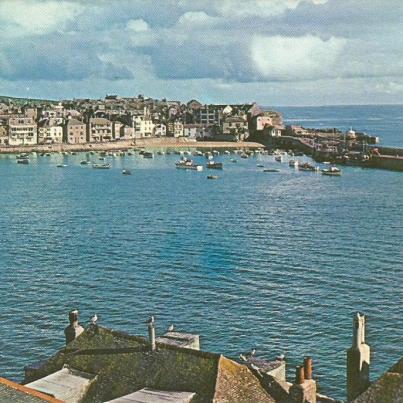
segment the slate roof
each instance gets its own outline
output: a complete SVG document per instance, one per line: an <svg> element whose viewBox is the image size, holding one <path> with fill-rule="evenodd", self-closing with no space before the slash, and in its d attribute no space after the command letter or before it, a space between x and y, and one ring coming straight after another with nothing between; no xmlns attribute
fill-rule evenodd
<svg viewBox="0 0 403 403"><path fill-rule="evenodd" d="M85 123L76 119L72 118L68 120L67 124L68 126L79 125L85 125Z"/></svg>
<svg viewBox="0 0 403 403"><path fill-rule="evenodd" d="M398 362L376 381L370 385L368 389L353 401L353 403L396 403L403 402L403 357Z"/></svg>
<svg viewBox="0 0 403 403"><path fill-rule="evenodd" d="M0 378L0 402L10 402L33 403L49 402L54 403L62 403L61 401L30 388L20 385L4 378Z"/></svg>
<svg viewBox="0 0 403 403"><path fill-rule="evenodd" d="M190 392L161 391L145 388L138 391L128 395L113 400L107 403L167 403L187 403L191 402L195 394Z"/></svg>
<svg viewBox="0 0 403 403"><path fill-rule="evenodd" d="M239 364L221 355L157 343L158 349L154 352L150 352L148 341L142 337L133 336L98 326L88 329L81 335L39 368L30 371L31 376L36 379L43 377L57 371L66 365L77 370L97 375L97 379L91 385L83 402L104 402L124 396L145 388L163 391L191 392L196 393L195 402L210 402L214 400L222 402L265 402L270 403L275 401L263 387L258 379L247 366Z"/></svg>

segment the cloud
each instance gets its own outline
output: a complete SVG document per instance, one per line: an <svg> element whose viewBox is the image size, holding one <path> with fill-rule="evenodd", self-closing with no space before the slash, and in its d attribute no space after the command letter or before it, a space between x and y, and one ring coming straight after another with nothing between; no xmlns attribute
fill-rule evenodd
<svg viewBox="0 0 403 403"><path fill-rule="evenodd" d="M100 44L95 44L84 38L73 36L63 39L57 34L50 34L45 36L35 37L28 41L23 41L16 43L11 47L4 49L0 52L0 77L11 81L26 80L44 80L51 81L80 80L90 77L107 78L113 80L123 78L133 78L132 72L125 66L121 66L117 60L103 60L101 56L103 48ZM95 46L95 51L88 52L89 46Z"/></svg>
<svg viewBox="0 0 403 403"><path fill-rule="evenodd" d="M149 26L147 22L142 19L137 19L133 20L129 20L126 25L126 26L129 31L138 32L143 32L148 30L149 28Z"/></svg>
<svg viewBox="0 0 403 403"><path fill-rule="evenodd" d="M54 0L0 0L0 23L2 27L2 40L0 44L0 78L3 88L30 87L32 91L42 88L50 95L52 90L65 91L74 95L73 90L81 95L98 93L135 91L156 96L202 96L205 100L225 102L235 98L243 100L274 97L284 104L287 96L291 99L316 99L326 101L327 91L339 92L340 99L344 96L340 88L332 90L334 86L349 85L343 89L353 102L369 92L380 99L385 96L401 97L401 72L403 68L403 30L400 22L403 15L403 2L391 0L387 8L382 0L214 0L193 1L183 0L118 0L114 1Z"/></svg>
<svg viewBox="0 0 403 403"><path fill-rule="evenodd" d="M332 37L326 41L318 37L310 35L299 37L289 37L275 36L269 37L261 36L257 36L252 40L251 49L251 56L257 72L264 79L269 80L281 80L285 81L313 79L318 78L328 77L333 75L334 67L346 43L345 39Z"/></svg>
<svg viewBox="0 0 403 403"><path fill-rule="evenodd" d="M51 0L45 1L23 0L7 0L0 2L0 22L3 26L3 32L8 36L19 36L35 34L39 35L48 33L57 30L62 30L67 22L75 17L85 9L83 5L76 2Z"/></svg>
<svg viewBox="0 0 403 403"><path fill-rule="evenodd" d="M218 23L219 19L214 17L209 16L206 12L202 11L189 11L180 16L178 20L177 25L178 26L193 28L200 26L210 25Z"/></svg>
<svg viewBox="0 0 403 403"><path fill-rule="evenodd" d="M307 3L314 5L324 5L329 0L249 0L236 1L230 0L222 0L216 2L215 7L218 13L223 16L229 18L243 18L248 16L271 17L279 15L287 11L296 9L300 4Z"/></svg>

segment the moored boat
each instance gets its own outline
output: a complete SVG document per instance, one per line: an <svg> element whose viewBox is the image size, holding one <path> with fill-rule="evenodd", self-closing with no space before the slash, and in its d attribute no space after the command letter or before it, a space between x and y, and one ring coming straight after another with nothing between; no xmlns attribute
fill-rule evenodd
<svg viewBox="0 0 403 403"><path fill-rule="evenodd" d="M98 164L95 163L91 166L95 169L109 169L111 168L111 164L110 163Z"/></svg>
<svg viewBox="0 0 403 403"><path fill-rule="evenodd" d="M154 154L151 152L145 152L147 151L143 152L143 158L147 158L150 159L154 158Z"/></svg>
<svg viewBox="0 0 403 403"><path fill-rule="evenodd" d="M191 159L185 158L175 163L177 169L187 169L201 171L203 170L203 166L201 165L194 164L194 163Z"/></svg>
<svg viewBox="0 0 403 403"><path fill-rule="evenodd" d="M131 175L132 174L130 170L126 169L123 169L122 172L123 175Z"/></svg>
<svg viewBox="0 0 403 403"><path fill-rule="evenodd" d="M289 166L292 167L297 168L299 165L299 161L297 160L291 159L289 162Z"/></svg>
<svg viewBox="0 0 403 403"><path fill-rule="evenodd" d="M341 176L341 170L338 168L334 166L332 166L328 168L322 170L322 174L324 175L331 176Z"/></svg>
<svg viewBox="0 0 403 403"><path fill-rule="evenodd" d="M307 162L300 165L299 165L298 169L302 171L310 171L312 172L319 171L319 167L312 165Z"/></svg>
<svg viewBox="0 0 403 403"><path fill-rule="evenodd" d="M18 159L17 162L19 164L29 164L29 159L27 158L20 158L22 159Z"/></svg>
<svg viewBox="0 0 403 403"><path fill-rule="evenodd" d="M209 169L223 169L223 163L214 161L213 160L209 160L206 166Z"/></svg>
<svg viewBox="0 0 403 403"><path fill-rule="evenodd" d="M215 180L219 178L217 175L209 175L208 174L207 179Z"/></svg>

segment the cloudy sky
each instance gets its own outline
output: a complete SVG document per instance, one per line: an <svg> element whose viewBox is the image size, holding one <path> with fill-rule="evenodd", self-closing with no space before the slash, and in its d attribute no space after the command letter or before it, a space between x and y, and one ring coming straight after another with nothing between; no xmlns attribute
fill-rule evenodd
<svg viewBox="0 0 403 403"><path fill-rule="evenodd" d="M154 97L184 100L196 98L204 102L232 102L255 101L264 105L313 105L338 104L403 103L403 0L158 0L96 0L0 0L0 94L44 98L102 97L111 92L126 96L141 94Z"/></svg>

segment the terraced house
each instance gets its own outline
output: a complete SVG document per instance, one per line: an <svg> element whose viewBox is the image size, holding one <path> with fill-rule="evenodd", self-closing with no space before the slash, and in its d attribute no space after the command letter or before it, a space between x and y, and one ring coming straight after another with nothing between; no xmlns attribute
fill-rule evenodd
<svg viewBox="0 0 403 403"><path fill-rule="evenodd" d="M8 121L9 145L13 146L28 145L33 145L37 144L37 125L32 117L18 116L20 117L10 117Z"/></svg>
<svg viewBox="0 0 403 403"><path fill-rule="evenodd" d="M86 131L86 126L84 122L83 122L76 119L73 118L69 119L65 127L65 141L69 144L82 144L87 142Z"/></svg>
<svg viewBox="0 0 403 403"><path fill-rule="evenodd" d="M113 137L112 134L112 122L105 118L91 118L89 122L89 142L104 142L111 141Z"/></svg>

